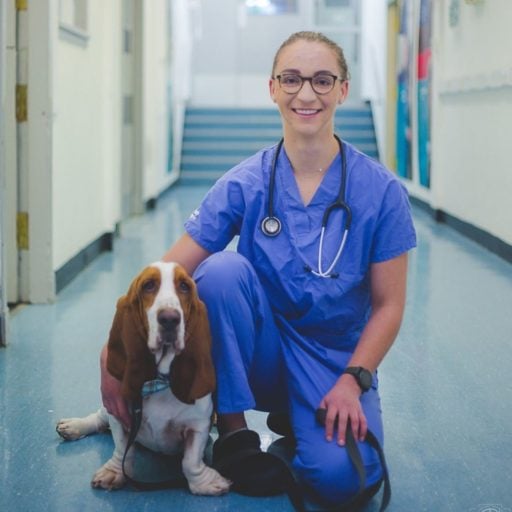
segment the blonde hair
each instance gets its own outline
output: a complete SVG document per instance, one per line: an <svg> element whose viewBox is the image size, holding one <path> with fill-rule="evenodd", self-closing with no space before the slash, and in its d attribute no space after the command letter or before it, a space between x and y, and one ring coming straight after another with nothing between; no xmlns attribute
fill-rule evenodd
<svg viewBox="0 0 512 512"><path fill-rule="evenodd" d="M274 75L278 60L283 49L292 44L298 41L318 42L324 44L335 53L340 72L340 78L343 80L349 80L350 78L347 63L342 48L332 40L320 32L306 31L301 31L293 34L286 39L280 46L275 55L272 68L272 78Z"/></svg>

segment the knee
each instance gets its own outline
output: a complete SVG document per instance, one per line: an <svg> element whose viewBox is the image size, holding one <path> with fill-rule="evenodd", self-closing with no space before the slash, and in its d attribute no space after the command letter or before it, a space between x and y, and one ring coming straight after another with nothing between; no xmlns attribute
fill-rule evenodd
<svg viewBox="0 0 512 512"><path fill-rule="evenodd" d="M244 256L232 251L224 251L213 254L201 263L195 271L194 276L201 299L207 301L209 297L214 297L217 301L220 294L224 293L228 294L235 289L240 287L255 272L249 262Z"/></svg>
<svg viewBox="0 0 512 512"><path fill-rule="evenodd" d="M312 492L313 499L330 506L343 503L353 498L358 492L360 488L359 476L345 448L329 444L326 450L312 450L310 454L298 452L297 461L297 468L299 476ZM366 461L362 453L366 474L365 487L372 485L380 479L381 471L379 462L372 457Z"/></svg>

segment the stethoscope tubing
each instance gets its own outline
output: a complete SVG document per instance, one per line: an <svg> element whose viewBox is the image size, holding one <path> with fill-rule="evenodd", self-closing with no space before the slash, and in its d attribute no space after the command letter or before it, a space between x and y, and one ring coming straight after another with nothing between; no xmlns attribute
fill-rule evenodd
<svg viewBox="0 0 512 512"><path fill-rule="evenodd" d="M315 275L321 277L338 277L338 274L333 274L332 271L339 260L344 249L352 220L352 216L351 209L345 201L346 185L347 175L345 149L343 143L335 133L334 135L340 147L341 165L341 181L336 201L327 207L323 216L320 236L318 256L318 271L313 270L308 267L306 268ZM345 213L344 231L341 242L335 257L327 269L323 272L322 265L322 258L324 237L330 215L334 209L342 209ZM279 142L274 153L271 166L267 211L267 216L261 221L261 228L264 234L270 237L275 237L281 232L281 223L274 213L274 200L275 180L278 156L280 152L284 141L283 137Z"/></svg>

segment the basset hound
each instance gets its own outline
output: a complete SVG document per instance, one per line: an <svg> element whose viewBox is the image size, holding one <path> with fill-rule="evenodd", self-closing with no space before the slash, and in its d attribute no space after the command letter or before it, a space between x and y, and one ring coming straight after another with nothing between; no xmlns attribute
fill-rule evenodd
<svg viewBox="0 0 512 512"><path fill-rule="evenodd" d="M135 440L149 449L166 454L183 453L182 469L191 493L205 495L218 495L229 491L230 482L202 461L209 436L213 407L211 394L215 386L215 376L211 355L211 341L206 309L198 297L195 284L183 267L175 263L156 262L145 268L132 282L127 293L118 300L107 346L107 368L109 373L121 381L121 395L130 404L136 404L142 394L142 420ZM94 473L91 485L111 490L121 488L126 482L122 466L129 435L120 422L103 408L84 418L61 419L57 425L57 432L66 440L75 440L110 427L115 445L113 457ZM125 469L133 466L133 450L129 450L125 460ZM147 394L146 391L153 386L160 390ZM163 387L161 381L168 381Z"/></svg>

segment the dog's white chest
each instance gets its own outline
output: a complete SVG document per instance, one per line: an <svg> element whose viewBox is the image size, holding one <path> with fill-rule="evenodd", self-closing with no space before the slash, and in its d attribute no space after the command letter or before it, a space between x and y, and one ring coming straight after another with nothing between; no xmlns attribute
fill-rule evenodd
<svg viewBox="0 0 512 512"><path fill-rule="evenodd" d="M210 394L190 404L185 404L177 399L170 390L166 389L146 396L143 401L143 413L142 420L136 440L153 451L171 454L182 452L184 448L185 433L189 430L208 431L213 408Z"/></svg>

